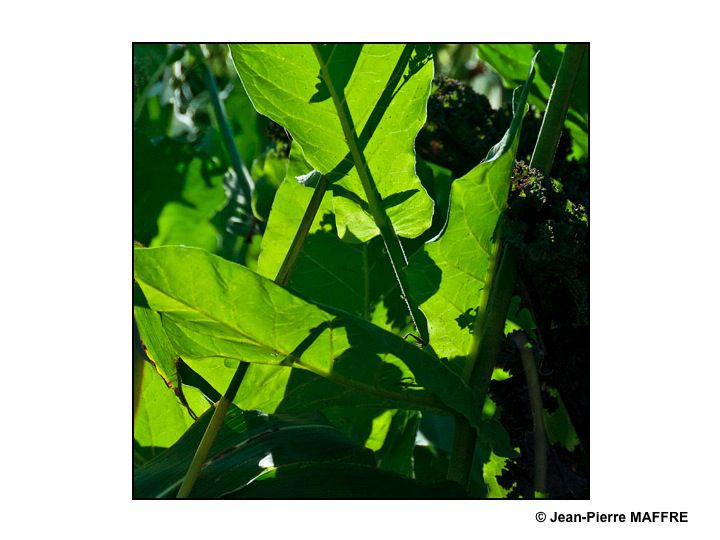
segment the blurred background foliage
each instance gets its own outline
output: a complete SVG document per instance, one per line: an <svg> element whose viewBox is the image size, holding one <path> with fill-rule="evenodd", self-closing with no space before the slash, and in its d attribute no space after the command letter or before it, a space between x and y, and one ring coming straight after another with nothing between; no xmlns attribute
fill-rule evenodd
<svg viewBox="0 0 720 540"><path fill-rule="evenodd" d="M283 128L255 112L236 73L226 45L133 44L133 240L144 246L177 245L196 246L256 270L262 238L276 192L287 174L291 139ZM543 314L543 320L534 321L517 296L509 320L509 330L523 328L533 336L536 328L544 337L534 341L540 361L549 351L562 349L567 362L542 367L546 425L551 446L548 487L551 497L585 498L589 493L589 164L588 141L589 109L589 65L587 56L576 86L550 180L531 188L515 179L514 198L524 200L514 211L514 240L530 247L525 265L534 278L528 280L535 297L533 315ZM417 172L437 206L433 226L421 238L406 241L408 255L443 229L451 183L474 167L502 136L511 119L512 89L524 81L533 53L541 51L517 159L529 162L564 44L514 45L434 44L435 77L428 107L428 121L416 140ZM486 428L480 438L472 474L471 495L478 497L532 497L532 421L526 386L516 351L507 342L500 367L496 370L485 410ZM421 480L436 481L445 479L453 432L452 418L406 411L371 411L361 426L345 413L328 409L324 417L352 440L374 451L379 467ZM171 382L141 364L136 384L142 390L135 429L135 467L173 444L216 395L209 385L180 361L177 370L183 382L170 393ZM213 103L214 91L232 133L231 141L223 135L222 114ZM572 372L578 380L567 380Z"/></svg>

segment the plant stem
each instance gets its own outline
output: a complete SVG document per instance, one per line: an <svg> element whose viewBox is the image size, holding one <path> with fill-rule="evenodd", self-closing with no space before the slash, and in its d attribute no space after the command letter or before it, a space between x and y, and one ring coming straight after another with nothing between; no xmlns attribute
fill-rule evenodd
<svg viewBox="0 0 720 540"><path fill-rule="evenodd" d="M537 141L531 160L530 167L536 168L545 175L549 174L563 128L575 80L579 70L587 45L583 44L568 44L563 55L550 96Z"/></svg>
<svg viewBox="0 0 720 540"><path fill-rule="evenodd" d="M547 443L543 415L543 406L539 379L532 349L525 334L521 332L514 332L511 338L519 349L522 363L526 378L533 422L534 444L534 492L542 494L546 493L547 485Z"/></svg>
<svg viewBox="0 0 720 540"><path fill-rule="evenodd" d="M235 372L226 392L215 405L215 409L208 425L205 431L181 486L176 497L179 498L187 498L190 494L205 462L223 422L228 409L235 397L249 365L248 363L241 362Z"/></svg>
<svg viewBox="0 0 720 540"><path fill-rule="evenodd" d="M361 147L347 102L343 95L341 96L334 84L329 72L329 68L316 44L312 46L319 63L322 78L333 100L353 162L360 178L368 204L370 212L384 242L401 294L410 314L414 326L424 343L429 342L426 327L419 325L418 321L424 320L419 308L410 298L408 285L404 270L407 265L407 260L402 245L382 203L382 197L378 191Z"/></svg>
<svg viewBox="0 0 720 540"><path fill-rule="evenodd" d="M187 498L195 484L225 418L227 411L234 400L249 364L245 362L241 362L235 372L226 392L218 402L188 470L176 498ZM286 284L312 224L314 220L327 187L327 179L322 175L316 186L291 245L282 263L274 283L281 285Z"/></svg>
<svg viewBox="0 0 720 540"><path fill-rule="evenodd" d="M153 73L142 91L138 96L133 109L133 125L137 122L144 108L151 89L155 83L163 73L167 65L167 61L164 61Z"/></svg>
<svg viewBox="0 0 720 540"><path fill-rule="evenodd" d="M460 415L454 416L454 431L452 447L448 468L447 479L459 483L463 488L467 489L471 471L476 442L476 431L470 424L466 418Z"/></svg>
<svg viewBox="0 0 720 540"><path fill-rule="evenodd" d="M198 59L202 64L204 80L221 134L231 165L238 175L238 180L245 202L246 208L250 208L253 183L250 173L244 163L235 143L233 133L222 101L220 97L215 78L200 49L196 54L199 54Z"/></svg>
<svg viewBox="0 0 720 540"><path fill-rule="evenodd" d="M512 295L516 274L516 256L513 246L505 246L503 250L498 268L491 286L485 314L481 322L480 317L476 320L471 348L464 377L478 395L478 403L484 404L496 359L502 342L507 312ZM476 432L464 418L455 416L455 433L448 471L448 479L459 483L466 488L468 484L476 440Z"/></svg>
<svg viewBox="0 0 720 540"><path fill-rule="evenodd" d="M301 222L294 238L275 279L275 283L283 286L287 284L292 269L301 251L310 228L311 227L326 191L328 184L327 178L322 174L315 188L311 199L306 209Z"/></svg>
<svg viewBox="0 0 720 540"><path fill-rule="evenodd" d="M466 379L477 392L479 403L484 403L495 363L504 334L504 324L517 275L517 255L511 246L504 246L501 261L491 287L485 310L476 321L474 335L465 375ZM538 169L544 174L548 174L553 162L556 149L562 132L572 90L586 48L585 44L568 44L559 67L533 154L530 166ZM453 480L467 488L477 436L466 420L456 417L456 428L447 479ZM536 457L536 471L546 467L546 453Z"/></svg>

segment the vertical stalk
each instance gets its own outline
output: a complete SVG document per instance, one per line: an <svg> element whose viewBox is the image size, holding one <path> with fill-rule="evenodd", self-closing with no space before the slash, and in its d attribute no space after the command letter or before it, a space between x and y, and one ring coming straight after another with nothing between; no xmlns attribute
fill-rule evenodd
<svg viewBox="0 0 720 540"><path fill-rule="evenodd" d="M204 81L208 92L213 109L220 131L223 142L231 164L238 176L238 181L246 204L249 208L251 201L252 188L254 184L250 173L244 163L235 143L233 134L224 105L220 97L215 78L209 66L205 60L205 57L199 47L195 50L198 61L202 64Z"/></svg>
<svg viewBox="0 0 720 540"><path fill-rule="evenodd" d="M427 331L424 325L419 324L423 317L417 305L411 300L406 276L404 270L407 265L407 260L400 240L387 214L361 147L347 102L344 96L340 94L334 84L329 72L329 68L316 44L312 46L319 64L322 78L330 94L339 118L348 147L367 199L370 213L376 225L385 244L396 279L400 288L401 296L407 307L415 328L423 342L427 344L428 338Z"/></svg>
<svg viewBox="0 0 720 540"><path fill-rule="evenodd" d="M499 351L504 331L504 325L517 274L517 255L511 246L504 246L500 265L492 285L488 302L486 321L481 325L478 317L465 377L478 393L479 403L484 403L496 358ZM572 90L587 44L567 44L556 76L531 161L531 167L537 168L544 174L548 174L553 162L558 142L562 132ZM456 429L447 477L467 487L472 464L472 460L477 435L467 421L456 417ZM536 471L546 470L546 454L536 456Z"/></svg>
<svg viewBox="0 0 720 540"><path fill-rule="evenodd" d="M249 363L241 362L235 372L226 392L217 403L209 423L205 431L181 486L176 497L179 498L188 498L205 462L224 420L226 413L234 398L249 366Z"/></svg>
<svg viewBox="0 0 720 540"><path fill-rule="evenodd" d="M531 346L523 332L517 332L512 335L512 340L519 349L524 372L526 377L533 421L534 445L534 491L536 495L546 493L547 487L547 442L543 414L543 408L540 384Z"/></svg>
<svg viewBox="0 0 720 540"><path fill-rule="evenodd" d="M511 246L505 246L501 255L499 266L490 289L486 315L484 322L477 319L470 353L468 357L468 365L473 367L465 371L465 379L478 394L478 403L484 403L495 363L503 338L506 315L512 295L516 274L516 256ZM455 417L455 432L447 479L458 482L467 489L476 441L476 431L464 418Z"/></svg>
<svg viewBox="0 0 720 540"><path fill-rule="evenodd" d="M328 184L327 178L322 174L315 188L311 199L305 211L297 232L285 257L274 281L280 285L286 285L289 280L290 274L301 251L310 228L311 227L326 191Z"/></svg>
<svg viewBox="0 0 720 540"><path fill-rule="evenodd" d="M549 174L563 128L573 88L587 45L583 44L567 44L551 92L546 110L531 161L530 166L537 169L546 176Z"/></svg>
<svg viewBox="0 0 720 540"><path fill-rule="evenodd" d="M555 79L531 161L530 166L537 169L544 175L549 176L560 137L562 133L573 88L587 45L583 44L567 44ZM545 493L547 472L547 443L543 418L542 400L538 375L532 352L528 347L527 338L523 335L513 338L520 349L521 359L527 382L533 420L534 442L534 473L535 493Z"/></svg>
<svg viewBox="0 0 720 540"><path fill-rule="evenodd" d="M193 50L198 61L202 64L203 78L220 132L223 143L231 165L237 176L237 186L244 199L244 210L246 215L253 216L251 207L252 193L254 183L252 177L245 164L235 142L234 137L224 105L223 101L220 96L216 81L211 69L205 60L205 55L200 45L193 45ZM258 225L254 217L250 223L250 230L241 247L238 256L239 261L244 262L246 254L252 240L254 228ZM223 245L225 253L229 255L232 251L232 233L224 232L223 237ZM237 194L234 189L231 197L235 198Z"/></svg>

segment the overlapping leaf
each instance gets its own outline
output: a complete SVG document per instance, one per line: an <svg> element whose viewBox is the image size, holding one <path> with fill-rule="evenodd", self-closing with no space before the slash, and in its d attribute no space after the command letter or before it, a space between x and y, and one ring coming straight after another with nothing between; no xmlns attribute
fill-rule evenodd
<svg viewBox="0 0 720 540"><path fill-rule="evenodd" d="M429 47L423 46L345 44L323 46L322 53L334 86L341 93L351 115L363 153L396 233L404 237L416 237L429 227L432 217L432 203L415 173L414 139L425 120L425 108L433 73ZM333 203L339 236L367 241L379 232L367 210L367 200L348 148L337 111L320 76L320 65L311 45L231 45L232 56L243 84L256 109L288 129L293 138L293 145L301 147L307 162L333 182Z"/></svg>
<svg viewBox="0 0 720 540"><path fill-rule="evenodd" d="M270 365L302 368L343 386L387 400L395 400L407 407L453 408L474 422L478 420L479 409L470 390L447 365L398 337L371 324L341 312L333 313L308 303L279 286L247 269L194 247L135 248L135 278L143 290L151 308L162 313L165 331L176 349L185 360L220 360L233 367L240 361Z"/></svg>
<svg viewBox="0 0 720 540"><path fill-rule="evenodd" d="M331 194L326 193L290 277L288 285L292 290L314 302L340 309L388 329L403 330L409 323L408 312L397 291L397 282L380 238L375 238L365 243L350 243L342 241L338 238ZM302 158L298 157L299 151L295 148L291 153L286 178L278 191L268 225L264 235L257 272L271 279L275 277L290 246L312 195L312 188L302 185L297 179L309 171L310 167Z"/></svg>
<svg viewBox="0 0 720 540"><path fill-rule="evenodd" d="M475 319L485 310L499 245L496 232L501 215L506 205L520 125L525 112L527 95L532 78L532 65L531 75L518 95L518 99L514 106L514 117L505 136L490 152L486 159L464 176L454 181L451 188L449 217L444 231L439 239L426 245L411 257L407 271L411 295L420 306L427 319L431 345L440 357L447 358L464 357L469 351Z"/></svg>
<svg viewBox="0 0 720 540"><path fill-rule="evenodd" d="M293 465L266 472L246 487L231 494L226 498L243 499L275 499L279 498L328 499L464 499L468 496L457 483L445 481L431 483L415 481L384 470L355 464L314 463Z"/></svg>
<svg viewBox="0 0 720 540"><path fill-rule="evenodd" d="M217 498L241 489L251 483L263 472L292 464L307 464L319 462L354 463L370 467L374 465L374 458L369 450L354 445L333 428L318 419L271 416L255 411L242 411L236 407L231 407L211 449L201 474L191 494L195 498ZM140 498L155 498L172 497L176 494L209 421L212 411L208 411L169 449L135 471L134 478L134 496ZM282 493L278 491L275 497L283 497Z"/></svg>
<svg viewBox="0 0 720 540"><path fill-rule="evenodd" d="M158 451L169 447L177 441L194 421L186 406L179 401L172 389L168 387L163 379L148 362L143 362L143 378L139 405L134 421L134 438L137 444L143 451L143 455L153 457ZM209 404L196 388L184 387L184 393L194 414L201 414L207 410Z"/></svg>

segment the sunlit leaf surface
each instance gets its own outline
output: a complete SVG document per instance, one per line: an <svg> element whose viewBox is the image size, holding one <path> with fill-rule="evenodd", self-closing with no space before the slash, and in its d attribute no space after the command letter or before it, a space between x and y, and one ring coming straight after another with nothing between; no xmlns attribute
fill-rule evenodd
<svg viewBox="0 0 720 540"><path fill-rule="evenodd" d="M327 46L323 51L334 86L342 92L349 109L365 157L394 228L399 236L416 237L429 227L432 217L432 203L415 173L414 139L425 121L427 99L433 74L430 52L427 46L345 44ZM368 240L379 233L366 209L367 200L346 142L338 115L328 90L320 78L320 66L311 45L231 45L232 56L245 89L257 110L287 128L293 138L293 146L301 147L307 162L333 182L333 205L339 236Z"/></svg>

